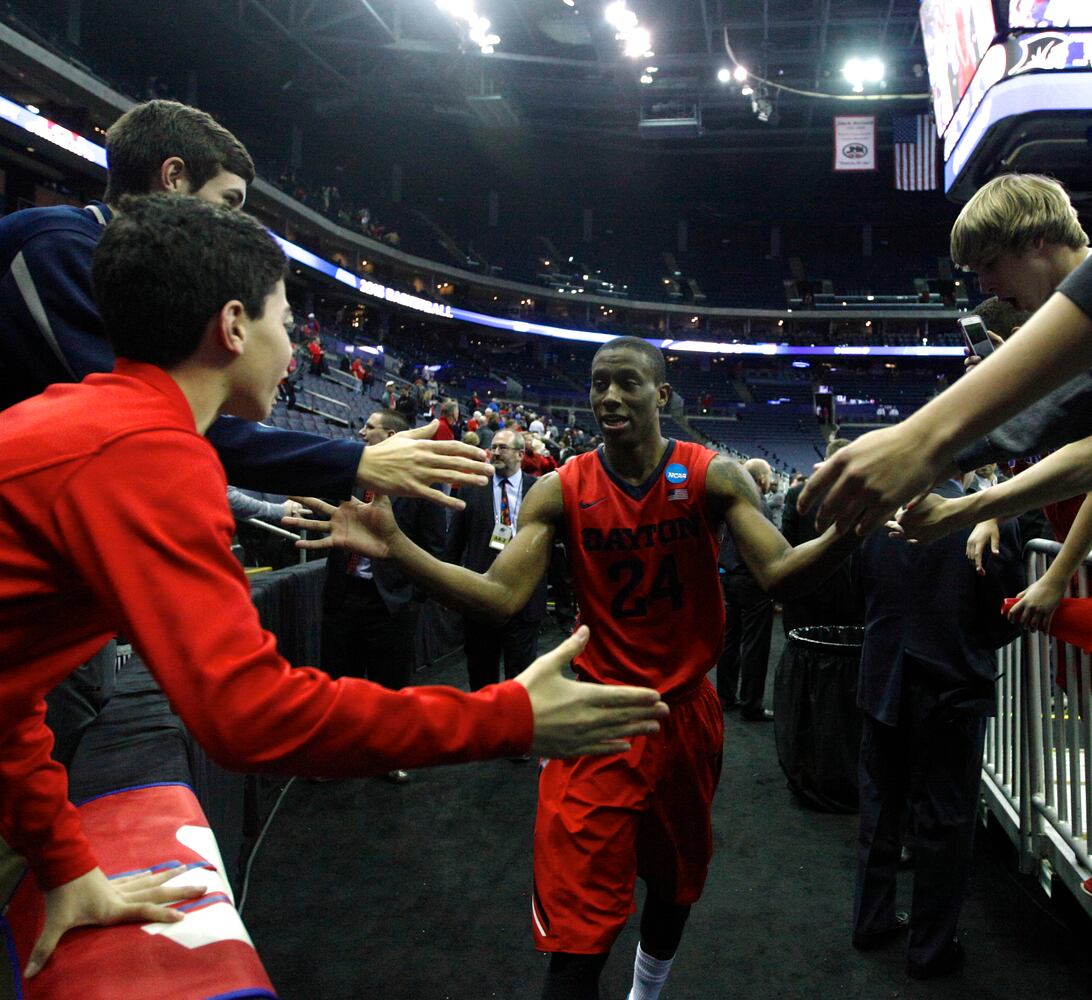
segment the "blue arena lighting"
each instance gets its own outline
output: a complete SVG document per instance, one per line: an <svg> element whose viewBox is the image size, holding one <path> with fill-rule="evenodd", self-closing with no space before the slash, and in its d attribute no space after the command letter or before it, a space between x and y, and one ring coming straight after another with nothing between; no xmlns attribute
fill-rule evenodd
<svg viewBox="0 0 1092 1000"><path fill-rule="evenodd" d="M100 166L105 169L107 165L106 153L105 149L80 135L53 122L43 116L5 98L0 97L0 117L42 139Z"/></svg>
<svg viewBox="0 0 1092 1000"><path fill-rule="evenodd" d="M352 288L361 295L437 318L456 320L507 331L571 341L601 344L614 339L622 334L575 330L527 321L509 319L450 306L357 276L340 266L271 232L288 258ZM941 357L961 358L966 354L963 347L922 346L918 347L858 346L798 346L771 343L749 344L646 338L652 344L665 350L726 355L765 356L810 356ZM106 154L104 148L5 98L0 97L0 117L35 135L106 169ZM373 349L361 347L362 351L372 353Z"/></svg>

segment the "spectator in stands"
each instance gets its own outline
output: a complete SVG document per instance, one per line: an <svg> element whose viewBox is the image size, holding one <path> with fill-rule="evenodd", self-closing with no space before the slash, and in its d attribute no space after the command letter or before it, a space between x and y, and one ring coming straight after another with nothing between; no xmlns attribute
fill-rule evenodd
<svg viewBox="0 0 1092 1000"><path fill-rule="evenodd" d="M459 407L458 402L452 399L446 399L441 406L439 421L439 426L434 437L438 440L449 440L456 437L456 428L459 418Z"/></svg>
<svg viewBox="0 0 1092 1000"><path fill-rule="evenodd" d="M295 409L297 401L297 389L301 386L303 377L303 369L295 352L290 359L286 376L281 380L281 397L285 400L287 409Z"/></svg>
<svg viewBox="0 0 1092 1000"><path fill-rule="evenodd" d="M957 936L958 919L970 874L987 716L995 714L996 650L1015 636L1000 614L1001 599L1023 589L1019 536L1010 524L984 576L978 576L965 559L966 531L926 545L909 546L890 539L884 531L873 532L863 544L861 558L866 624L857 700L865 715L861 742L859 856L853 916L853 945L862 950L883 945L907 928L895 910L903 808L909 802L909 830L914 861L913 904L909 919L907 973L918 980L949 974L963 966L964 952ZM940 497L962 496L958 478L936 488Z"/></svg>
<svg viewBox="0 0 1092 1000"><path fill-rule="evenodd" d="M338 548L329 555L323 593L321 667L332 677L364 677L390 690L400 690L410 684L414 667L416 625L421 600L413 585L389 562L375 562ZM391 502L400 529L431 555L439 557L444 548L447 516L439 506L415 499L400 498ZM410 427L398 411L374 410L359 433L367 445L375 445ZM386 772L387 780L401 784L409 780L409 773L400 766Z"/></svg>
<svg viewBox="0 0 1092 1000"><path fill-rule="evenodd" d="M528 424L527 429L531 434L541 436L545 434L545 426L541 418L536 414L531 414L530 420Z"/></svg>
<svg viewBox="0 0 1092 1000"><path fill-rule="evenodd" d="M774 713L764 708L765 685L768 670L774 609L772 600L759 585L731 537L728 533L721 543L718 557L726 614L723 650L717 668L717 687L721 705L726 710L739 706L745 721L772 721ZM755 458L743 464L758 489L763 516L771 520L765 499L770 487L771 471L768 462Z"/></svg>
<svg viewBox="0 0 1092 1000"><path fill-rule="evenodd" d="M515 537L519 526L519 514L525 497L538 480L520 470L526 442L522 434L505 429L493 436L492 455L495 472L492 484L460 493L467 506L451 519L443 557L445 561L466 567L477 573L485 573L503 548ZM515 677L537 656L539 632L546 608L546 582L543 576L528 602L505 623L500 625L470 614L464 616L464 645L470 688L473 692L498 681L502 656L505 678Z"/></svg>
<svg viewBox="0 0 1092 1000"><path fill-rule="evenodd" d="M325 354L319 337L316 334L307 344L310 360L310 371L312 375L321 376L326 370Z"/></svg>
<svg viewBox="0 0 1092 1000"><path fill-rule="evenodd" d="M477 429L482 448L488 450L490 448L497 429L496 425L497 419L495 413L487 409L479 421L479 425Z"/></svg>
<svg viewBox="0 0 1092 1000"><path fill-rule="evenodd" d="M413 393L410 387L403 385L399 391L395 409L404 419L409 427L416 426L417 412L417 404ZM443 433L442 421L440 428L436 433L439 440L452 440L454 435L448 436Z"/></svg>
<svg viewBox="0 0 1092 1000"><path fill-rule="evenodd" d="M480 447L480 438L477 432L473 430L468 430L463 433L462 438L463 443L476 447Z"/></svg>
<svg viewBox="0 0 1092 1000"><path fill-rule="evenodd" d="M363 393L364 388L368 381L370 376L361 360L359 356L354 358L350 367L350 371L357 380L357 391Z"/></svg>
<svg viewBox="0 0 1092 1000"><path fill-rule="evenodd" d="M388 380L385 385L384 392L381 401L383 408L393 410L398 409L398 394L396 388L396 383L392 380Z"/></svg>
<svg viewBox="0 0 1092 1000"><path fill-rule="evenodd" d="M118 885L100 871L66 795L64 769L52 760L40 699L76 666L120 629L139 647L174 708L213 759L230 768L335 776L383 772L398 763L425 765L539 750L550 755L618 752L620 738L658 729L652 718L664 713L655 693L564 683L559 664L585 646L585 631L515 683L473 696L442 688L391 694L372 684L292 668L276 654L274 638L260 629L244 574L228 549L232 530L222 466L202 435L222 411L255 421L266 418L290 353L282 251L264 228L251 218L187 197L130 198L98 242L93 261L93 290L118 360L113 374L92 375L79 385L57 386L9 411L0 425L0 504L11 515L0 520L0 660L5 664L0 692L0 848L24 855L45 895L45 924L27 965L27 976L37 973L67 929L88 924L183 920L182 914L157 905L202 894L203 887L158 888L172 873Z"/></svg>

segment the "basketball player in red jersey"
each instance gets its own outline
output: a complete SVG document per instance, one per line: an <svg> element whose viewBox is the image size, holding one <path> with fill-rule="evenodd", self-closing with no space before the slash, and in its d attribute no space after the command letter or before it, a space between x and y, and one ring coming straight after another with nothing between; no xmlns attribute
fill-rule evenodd
<svg viewBox="0 0 1092 1000"><path fill-rule="evenodd" d="M712 850L710 809L721 766L723 724L718 695L705 676L718 661L725 624L718 574L718 533L725 525L760 586L779 598L814 589L855 544L829 533L793 550L761 512L753 479L735 462L697 444L664 439L658 419L670 396L662 353L643 339L622 336L605 344L593 358L590 402L605 442L600 450L573 458L526 495L514 537L498 528L493 542L504 549L484 575L433 559L400 533L386 502L315 507L332 521L285 521L331 533L308 547L343 545L372 558L392 558L403 572L458 610L506 618L522 609L548 565L556 532L564 532L582 622L591 628L591 641L573 665L580 678L603 684L644 684L657 688L672 710L655 736L635 737L628 752L608 757L549 761L541 772L536 826L532 918L536 947L552 954L543 1000L593 1000L611 946L631 913L636 876L648 883L631 1000L656 1000L665 981L691 907L701 894Z"/></svg>

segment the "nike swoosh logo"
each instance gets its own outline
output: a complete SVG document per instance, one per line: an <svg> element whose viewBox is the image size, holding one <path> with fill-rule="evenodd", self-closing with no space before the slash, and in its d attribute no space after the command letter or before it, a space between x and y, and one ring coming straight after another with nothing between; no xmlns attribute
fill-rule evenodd
<svg viewBox="0 0 1092 1000"><path fill-rule="evenodd" d="M579 501L579 507L582 509L587 509L605 501L606 497L603 497L589 502Z"/></svg>

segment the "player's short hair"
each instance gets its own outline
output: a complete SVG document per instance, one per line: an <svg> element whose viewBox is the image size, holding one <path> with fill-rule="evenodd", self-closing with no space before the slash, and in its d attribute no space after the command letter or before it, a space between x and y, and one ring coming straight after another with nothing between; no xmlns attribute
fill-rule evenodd
<svg viewBox="0 0 1092 1000"><path fill-rule="evenodd" d="M123 198L118 216L107 226L92 256L92 281L95 299L107 333L117 355L169 368L194 354L208 325L226 303L238 299L252 320L263 316L265 301L285 274L286 260L274 238L252 217L191 198L163 195Z"/></svg>
<svg viewBox="0 0 1092 1000"><path fill-rule="evenodd" d="M380 424L384 429L395 433L399 433L410 429L408 419L401 413L396 410L384 409L376 411L378 415Z"/></svg>
<svg viewBox="0 0 1092 1000"><path fill-rule="evenodd" d="M1011 335L1014 328L1022 325L1031 317L1033 310L1019 310L1009 301L995 296L985 300L975 307L973 312L982 318L989 330L1006 339Z"/></svg>
<svg viewBox="0 0 1092 1000"><path fill-rule="evenodd" d="M620 336L603 344L597 351L592 360L593 365L600 354L610 351L628 349L632 350L642 356L648 364L652 374L654 382L658 385L666 382L666 366L662 351L644 339L632 336Z"/></svg>
<svg viewBox="0 0 1092 1000"><path fill-rule="evenodd" d="M203 111L174 101L152 100L135 106L123 114L106 132L108 177L104 201L114 206L123 195L148 194L155 189L154 183L163 162L172 157L178 157L184 161L194 191L202 187L222 170L238 175L249 185L255 177L255 165L245 146L229 131Z"/></svg>
<svg viewBox="0 0 1092 1000"><path fill-rule="evenodd" d="M1062 184L1049 177L1033 174L1004 174L993 179L980 188L961 211L951 231L950 254L956 266L972 269L990 265L1003 253L1026 253L1040 237L1046 243L1078 249L1088 246L1089 240L1079 221L1077 212Z"/></svg>

